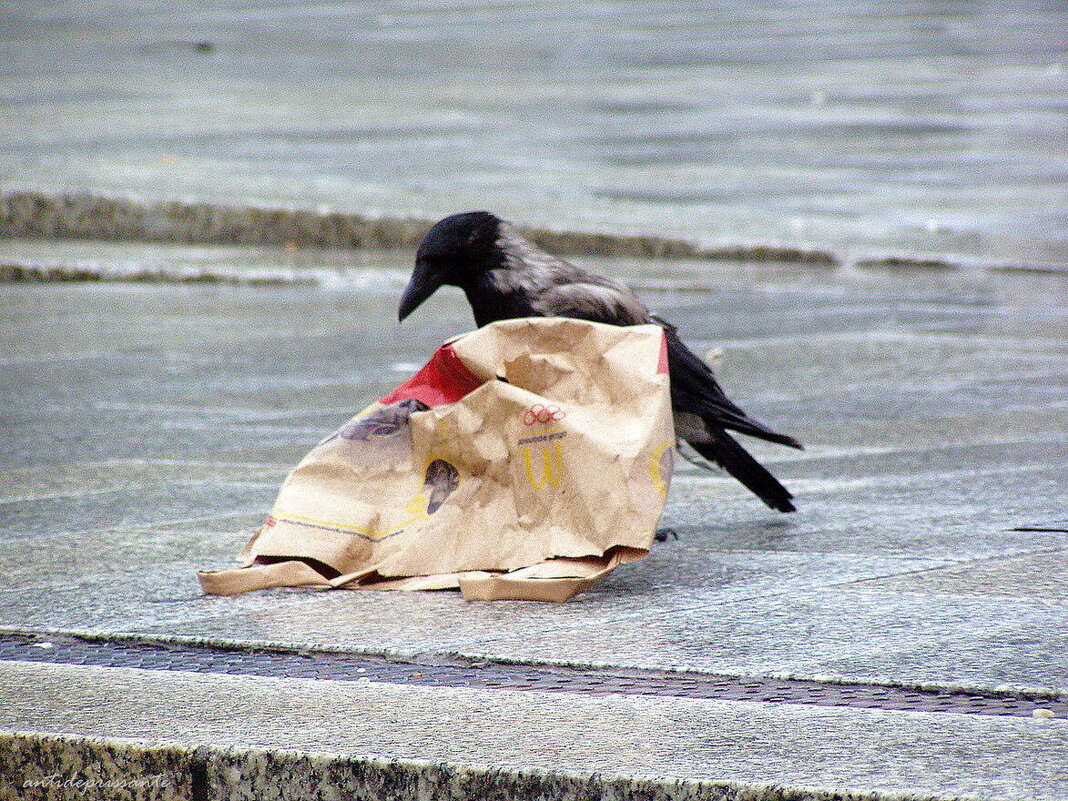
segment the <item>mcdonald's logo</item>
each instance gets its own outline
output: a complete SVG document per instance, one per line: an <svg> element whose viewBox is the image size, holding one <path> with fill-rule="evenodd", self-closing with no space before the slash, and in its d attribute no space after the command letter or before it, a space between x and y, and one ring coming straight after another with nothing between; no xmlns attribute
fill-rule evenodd
<svg viewBox="0 0 1068 801"><path fill-rule="evenodd" d="M540 477L536 474L534 450L531 446L522 448L523 459L526 477L534 490L541 490L550 487L561 487L563 475L563 449L562 442L556 441L551 445L540 449Z"/></svg>
<svg viewBox="0 0 1068 801"><path fill-rule="evenodd" d="M566 412L557 405L552 405L534 404L525 411L522 417L523 424L529 427L537 423L546 424L552 422L558 422L562 420L566 417Z"/></svg>

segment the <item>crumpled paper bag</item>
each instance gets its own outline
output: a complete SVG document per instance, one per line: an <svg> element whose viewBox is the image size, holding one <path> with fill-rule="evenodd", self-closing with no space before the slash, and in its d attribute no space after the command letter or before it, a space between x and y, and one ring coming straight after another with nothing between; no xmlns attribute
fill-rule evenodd
<svg viewBox="0 0 1068 801"><path fill-rule="evenodd" d="M225 595L274 586L342 587L405 590L459 588L467 599L568 600L619 565L646 555L664 506L671 474L674 442L664 332L656 325L621 327L563 318L531 318L496 322L444 344L414 377L359 414L316 446L288 476L263 527L249 539L240 556L242 568L198 573L204 592Z"/></svg>

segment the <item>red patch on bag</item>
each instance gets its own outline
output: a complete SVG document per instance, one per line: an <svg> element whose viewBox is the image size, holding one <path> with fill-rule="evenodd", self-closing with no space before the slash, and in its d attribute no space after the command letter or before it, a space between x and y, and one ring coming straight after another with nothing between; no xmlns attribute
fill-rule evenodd
<svg viewBox="0 0 1068 801"><path fill-rule="evenodd" d="M657 370L657 374L669 374L669 369L668 350L666 334L662 336L659 362Z"/></svg>
<svg viewBox="0 0 1068 801"><path fill-rule="evenodd" d="M419 370L413 377L399 386L379 401L383 405L410 398L414 398L431 407L454 403L484 382L471 372L456 354L450 345L445 345L438 349L424 367Z"/></svg>

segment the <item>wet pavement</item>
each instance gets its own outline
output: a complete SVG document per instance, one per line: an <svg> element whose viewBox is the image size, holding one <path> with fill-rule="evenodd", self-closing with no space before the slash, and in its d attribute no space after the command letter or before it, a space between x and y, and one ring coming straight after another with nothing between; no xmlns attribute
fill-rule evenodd
<svg viewBox="0 0 1068 801"><path fill-rule="evenodd" d="M815 799L842 790L914 797L1065 798L1068 681L1068 394L1068 284L1060 273L788 267L592 259L583 264L647 285L643 294L700 352L721 351L713 363L730 394L753 413L807 443L802 453L756 444L753 449L796 494L800 511L787 517L767 510L730 479L680 466L663 520L680 535L565 605L464 602L457 593L274 590L227 598L202 597L193 572L226 565L265 514L286 471L326 432L406 377L442 340L471 326L462 296L444 291L400 326L393 310L412 254L3 240L0 262L154 264L178 274L190 268L286 276L272 285L119 282L7 283L1 287L0 628L21 635L22 654L0 658L0 728L28 733L2 753L26 777L18 752L76 754L104 766L163 758L145 743L167 742L194 761L167 779L266 793L272 775L249 766L294 752L393 760L428 781L413 765L531 772L561 781L652 781L664 797L715 798L727 787L748 788L762 799L802 787ZM390 663L392 672L342 676L241 666L267 646L298 654L320 669L347 654ZM206 661L123 662L120 652L171 644L200 650ZM903 707L892 699L914 687L963 700L960 709ZM320 775L346 788L333 762L290 767L293 788ZM761 696L709 694L724 677L769 687ZM434 673L463 667L482 678L435 683ZM969 696L976 705L1013 703L1014 715L967 710ZM486 686L485 678L513 663L512 686ZM583 671L584 690L553 674L569 665ZM105 759L85 737L120 738ZM104 657L87 657L78 636L95 636ZM813 683L823 705L790 694ZM661 687L691 677L694 691Z"/></svg>
<svg viewBox="0 0 1068 801"><path fill-rule="evenodd" d="M62 4L9 0L0 18L0 798L323 799L356 798L1065 799L1068 792L1068 234L1063 181L1068 159L1068 13L1061 3L897 3L892 11L854 4L404 3L243 2ZM565 605L465 602L457 593L273 590L226 598L202 596L194 572L226 566L263 519L286 472L325 434L411 374L441 341L473 325L461 295L442 290L401 326L394 315L421 226L445 213L488 207L563 246L582 264L630 282L713 363L730 395L758 418L806 443L804 453L755 442L752 449L797 495L797 514L772 513L728 478L679 464L663 521L680 535ZM618 258L670 252L719 260Z"/></svg>
<svg viewBox="0 0 1068 801"><path fill-rule="evenodd" d="M524 223L573 229L664 233L718 243L801 245L831 250L840 257L928 254L990 262L1068 264L1068 229L1063 178L1068 164L1068 65L1064 45L1068 13L1063 3L898 2L891 8L851 3L569 3L556 0L523 3L369 2L352 5L275 0L252 5L236 0L178 4L159 1L74 5L7 0L0 16L0 187L113 194L406 214L427 218L483 206Z"/></svg>

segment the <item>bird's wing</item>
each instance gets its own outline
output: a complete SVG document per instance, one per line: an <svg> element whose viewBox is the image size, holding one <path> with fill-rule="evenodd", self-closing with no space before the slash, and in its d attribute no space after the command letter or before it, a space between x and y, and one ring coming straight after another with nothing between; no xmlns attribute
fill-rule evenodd
<svg viewBox="0 0 1068 801"><path fill-rule="evenodd" d="M801 444L792 437L778 433L751 417L726 396L708 365L682 342L674 327L659 318L650 315L647 308L630 290L604 278L580 271L568 281L557 280L533 297L533 307L541 314L548 316L567 316L616 325L633 325L655 322L663 327L666 334L672 402L676 415L689 413L699 418L709 432L707 442L715 428L725 428L770 441L799 448Z"/></svg>
<svg viewBox="0 0 1068 801"><path fill-rule="evenodd" d="M534 299L535 308L544 315L571 317L615 325L636 325L650 322L647 308L630 290L605 280L598 280L593 276L584 276L567 283L555 283L543 289Z"/></svg>
<svg viewBox="0 0 1068 801"><path fill-rule="evenodd" d="M497 291L506 294L522 294L537 314L548 316L564 316L617 325L630 325L650 322L648 309L629 288L604 277L589 272L563 259L548 253L521 235L510 224L501 222L497 244L502 256L503 269L493 271L491 279Z"/></svg>

